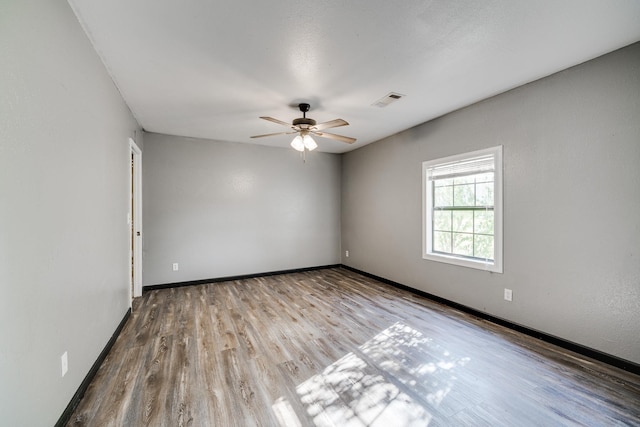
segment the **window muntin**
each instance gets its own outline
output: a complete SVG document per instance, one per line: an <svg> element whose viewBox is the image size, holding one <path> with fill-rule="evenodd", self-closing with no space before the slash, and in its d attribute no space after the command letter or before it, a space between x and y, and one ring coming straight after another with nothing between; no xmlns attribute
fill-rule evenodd
<svg viewBox="0 0 640 427"><path fill-rule="evenodd" d="M431 161L423 162L424 208L424 245L423 258L498 272L502 272L501 259L502 255L501 240L502 233L501 211L502 175L501 146L489 149Z"/></svg>

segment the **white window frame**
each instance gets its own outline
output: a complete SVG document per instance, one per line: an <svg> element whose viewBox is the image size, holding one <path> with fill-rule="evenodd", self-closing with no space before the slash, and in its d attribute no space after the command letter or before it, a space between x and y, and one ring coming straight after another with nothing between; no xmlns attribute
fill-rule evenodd
<svg viewBox="0 0 640 427"><path fill-rule="evenodd" d="M423 224L423 259L451 264L498 273L503 273L503 181L502 145L490 148L422 162ZM493 261L477 260L451 254L445 254L433 252L431 235L433 234L433 188L428 177L428 170L438 165L444 165L463 161L486 155L493 155L495 164L494 179L494 257Z"/></svg>

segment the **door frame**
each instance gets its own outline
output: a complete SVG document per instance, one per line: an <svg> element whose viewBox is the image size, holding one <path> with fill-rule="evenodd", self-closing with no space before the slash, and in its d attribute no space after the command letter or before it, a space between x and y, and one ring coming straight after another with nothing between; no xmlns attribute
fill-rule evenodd
<svg viewBox="0 0 640 427"><path fill-rule="evenodd" d="M142 158L142 152L133 139L129 137L128 163L130 172L129 187L129 229L133 236L129 236L130 247L129 276L133 281L130 285L130 289L134 289L132 297L138 297L142 295L142 194L142 178L141 174ZM131 157L133 155L133 169L131 173ZM133 224L130 223L133 218Z"/></svg>

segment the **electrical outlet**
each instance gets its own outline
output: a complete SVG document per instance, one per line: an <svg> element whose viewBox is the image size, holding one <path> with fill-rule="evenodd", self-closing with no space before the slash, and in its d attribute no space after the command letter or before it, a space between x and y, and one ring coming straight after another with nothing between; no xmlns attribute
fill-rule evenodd
<svg viewBox="0 0 640 427"><path fill-rule="evenodd" d="M349 257L349 250L346 250L345 252L345 256L348 257Z"/></svg>
<svg viewBox="0 0 640 427"><path fill-rule="evenodd" d="M504 300L508 301L512 301L513 293L514 292L510 289L505 288L504 291Z"/></svg>
<svg viewBox="0 0 640 427"><path fill-rule="evenodd" d="M173 269L173 271L178 271L179 269L179 264L177 263L173 263L172 267Z"/></svg>
<svg viewBox="0 0 640 427"><path fill-rule="evenodd" d="M61 359L61 377L64 377L66 374L68 370L68 355L66 351L62 354Z"/></svg>

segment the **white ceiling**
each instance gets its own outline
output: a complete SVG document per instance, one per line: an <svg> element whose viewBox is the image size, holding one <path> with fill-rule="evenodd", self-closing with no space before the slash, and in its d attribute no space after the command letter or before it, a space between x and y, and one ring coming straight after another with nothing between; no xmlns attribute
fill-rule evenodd
<svg viewBox="0 0 640 427"><path fill-rule="evenodd" d="M357 138L353 145L317 137L320 151L338 153L354 149L486 98L540 78L640 40L640 0L458 0L454 1L402 0L278 0L274 1L204 0L68 0L135 117L146 131L176 135L286 147L292 136L250 139L251 135L279 132L287 128L257 118L266 115L288 122L301 115L296 106L300 101L312 104L309 116L320 122L343 117L350 125L329 131ZM407 96L383 109L371 105L391 91Z"/></svg>

